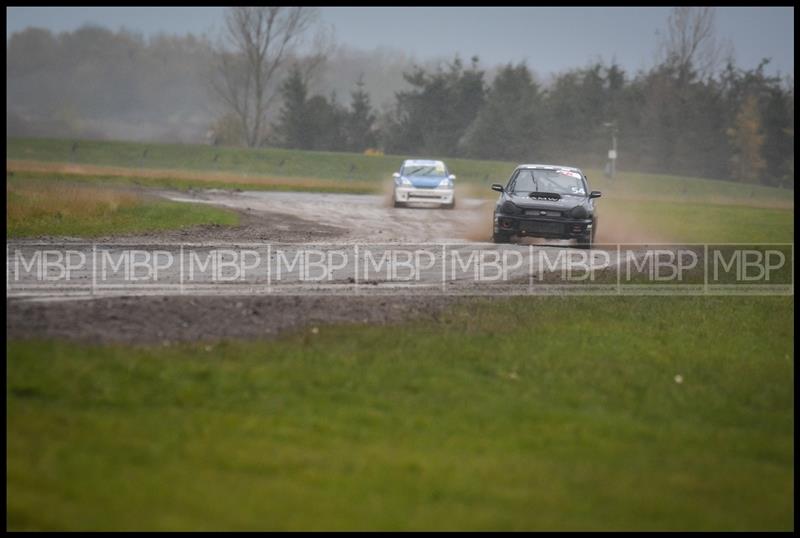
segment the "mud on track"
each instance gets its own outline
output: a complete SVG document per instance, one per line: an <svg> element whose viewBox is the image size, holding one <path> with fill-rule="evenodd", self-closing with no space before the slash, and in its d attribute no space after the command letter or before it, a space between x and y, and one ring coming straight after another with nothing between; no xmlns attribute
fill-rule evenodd
<svg viewBox="0 0 800 538"><path fill-rule="evenodd" d="M242 193L210 190L188 194L162 193L171 200L205 203L236 209L247 215L257 215L259 219L270 219L280 241L293 242L293 234L301 234L305 231L306 241L335 240L339 242L405 242L414 243L444 241L490 240L492 203L484 200L470 199L458 200L456 209L446 210L420 204L412 207L392 208L387 197L375 195L273 192L254 191ZM286 218L286 222L280 222L281 218ZM324 236L318 232L327 231Z"/></svg>
<svg viewBox="0 0 800 538"><path fill-rule="evenodd" d="M326 324L348 324L352 323L387 324L409 319L437 319L441 311L455 300L447 297L402 296L380 297L270 296L250 297L190 296L144 296L46 302L7 300L7 327L9 338L54 338L96 343L156 344L169 345L179 342L211 342L223 339L257 339L274 337L282 332Z"/></svg>
<svg viewBox="0 0 800 538"><path fill-rule="evenodd" d="M409 318L438 316L442 309L461 299L445 296L429 296L411 291L406 295L370 296L349 295L325 296L236 295L217 290L210 294L138 296L128 294L112 297L69 297L66 293L35 297L10 293L7 288L7 330L10 338L59 338L95 342L156 343L187 341L210 341L226 338L262 338L313 324L336 323L390 323ZM244 242L307 243L311 242L362 243L410 243L443 242L462 244L464 248L497 248L489 242L493 202L460 198L454 210L425 207L392 208L385 197L368 195L268 192L212 191L162 192L161 196L178 201L212 204L237 210L242 216L241 225L233 228L203 226L184 230L95 239L96 244L139 243L173 248L176 243L212 244ZM70 238L36 238L39 243L63 245L78 241ZM558 247L551 244L541 252L559 251ZM26 241L12 241L8 246L25 245Z"/></svg>

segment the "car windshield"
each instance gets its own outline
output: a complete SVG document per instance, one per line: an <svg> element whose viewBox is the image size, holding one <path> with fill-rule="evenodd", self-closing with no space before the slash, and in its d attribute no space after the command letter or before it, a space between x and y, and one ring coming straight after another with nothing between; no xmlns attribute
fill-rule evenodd
<svg viewBox="0 0 800 538"><path fill-rule="evenodd" d="M565 195L585 195L586 193L581 173L576 171L564 169L524 169L519 171L511 187L511 192L523 194L537 191L542 192L550 192Z"/></svg>
<svg viewBox="0 0 800 538"><path fill-rule="evenodd" d="M422 176L445 177L446 173L445 166L441 163L435 163L437 164L415 165L408 164L403 167L402 175L407 176Z"/></svg>

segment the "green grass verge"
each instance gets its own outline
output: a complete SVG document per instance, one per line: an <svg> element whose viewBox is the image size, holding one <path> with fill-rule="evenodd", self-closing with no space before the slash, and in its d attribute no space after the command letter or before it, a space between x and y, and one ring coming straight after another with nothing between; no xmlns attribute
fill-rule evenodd
<svg viewBox="0 0 800 538"><path fill-rule="evenodd" d="M36 180L6 177L7 206L6 210L7 238L18 238L48 236L92 237L183 228L198 225L237 225L240 217L235 212L205 205L174 202L156 198L135 192L77 182Z"/></svg>
<svg viewBox="0 0 800 538"><path fill-rule="evenodd" d="M350 182L383 182L389 180L404 158L417 156L368 156L362 154L275 149L248 149L179 144L151 144L126 142L43 139L8 139L7 144L7 159L127 167L134 169L170 169L192 171L232 173L261 177L295 178L314 178L332 181L341 187ZM613 192L616 197L657 197L707 203L774 204L786 205L793 191L761 186L706 179L622 171L612 183L598 170L586 169L593 188ZM449 158L445 161L461 182L487 188L492 182L505 183L518 163ZM582 163L557 163L580 167ZM243 183L253 183L243 179Z"/></svg>
<svg viewBox="0 0 800 538"><path fill-rule="evenodd" d="M640 242L656 239L660 242L774 242L793 242L794 223L793 210L674 201L616 199L612 195L600 200L600 241L617 242ZM256 184L204 180L200 181L187 178L158 178L30 172L15 172L7 181L11 186L21 186L30 183L52 185L73 184L99 188L116 187L146 187L179 190L194 188L239 188L245 190L279 190L360 193L378 191L359 185L332 182L311 183L288 180L284 183ZM157 207L150 203L148 211L155 211L165 216L163 227L174 227L169 221L170 214L177 219L179 224L188 218L187 223L209 223L230 224L234 214L208 206L194 205L160 202ZM65 229L75 228L51 214L37 220L9 222L9 231L23 230L24 234L32 233L58 235ZM128 217L126 211L118 212L109 225L115 228L120 221L121 231L128 230L137 222L153 225L159 224L162 220L143 214L141 208ZM96 218L92 228L103 234L104 223ZM11 195L8 204L15 204L19 201ZM80 214L81 223L85 221L86 215Z"/></svg>
<svg viewBox="0 0 800 538"><path fill-rule="evenodd" d="M613 230L610 236L614 242L644 242L656 239L660 242L713 243L746 243L750 242L779 243L792 243L794 239L794 211L789 209L760 208L735 205L725 205L644 200L630 201L610 198L599 201L598 236L608 236L608 227Z"/></svg>
<svg viewBox="0 0 800 538"><path fill-rule="evenodd" d="M793 529L793 297L695 297L517 298L492 304L480 300L458 307L436 322L416 322L398 327L322 327L317 335L307 331L272 342L236 342L158 347L90 346L42 342L7 343L7 518L12 529Z"/></svg>
<svg viewBox="0 0 800 538"><path fill-rule="evenodd" d="M88 167L83 172L25 171L24 165L12 173L16 181L68 181L103 186L134 186L181 190L205 188L363 193L382 193L386 188L387 182L402 160L401 156L369 156L358 154L267 149L220 148L198 145L132 143L128 142L11 139L7 141L7 158L29 162L66 163ZM653 174L621 173L612 183L598 171L588 170L592 187L605 192L601 204L601 241L716 242L793 242L793 216L792 191L721 181ZM517 163L446 159L452 170L458 174L463 196L497 197L488 187L491 182L504 182ZM91 167L118 167L112 171Z"/></svg>
<svg viewBox="0 0 800 538"><path fill-rule="evenodd" d="M63 236L87 238L104 236L186 228L201 225L216 225L233 226L239 223L239 216L232 212L206 206L158 200L154 200L92 218L61 218L56 214L43 216L22 222L10 222L7 228L7 238L28 238L44 236Z"/></svg>
<svg viewBox="0 0 800 538"><path fill-rule="evenodd" d="M309 180L305 178L277 178L267 181L254 178L231 176L225 179L199 178L183 175L186 171L175 170L169 176L151 177L136 175L135 170L129 170L128 174L86 173L78 173L27 171L14 170L11 177L19 181L42 181L65 182L101 186L140 187L179 191L188 191L194 189L207 189L300 192L320 192L354 194L373 194L381 192L381 184L376 182L370 183L356 181L340 182L329 180Z"/></svg>

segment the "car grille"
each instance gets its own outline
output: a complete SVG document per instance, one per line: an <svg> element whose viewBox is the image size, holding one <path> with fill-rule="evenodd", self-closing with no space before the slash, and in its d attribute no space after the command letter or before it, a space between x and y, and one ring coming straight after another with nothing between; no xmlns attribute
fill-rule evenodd
<svg viewBox="0 0 800 538"><path fill-rule="evenodd" d="M559 223L528 221L521 224L522 230L528 233L563 234L563 225Z"/></svg>
<svg viewBox="0 0 800 538"><path fill-rule="evenodd" d="M531 216L537 216L558 217L562 217L562 212L554 210L534 209L527 209L525 212L526 215Z"/></svg>

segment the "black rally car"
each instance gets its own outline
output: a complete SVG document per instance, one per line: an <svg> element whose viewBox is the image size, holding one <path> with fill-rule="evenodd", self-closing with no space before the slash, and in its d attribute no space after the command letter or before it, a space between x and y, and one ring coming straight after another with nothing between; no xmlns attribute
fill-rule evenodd
<svg viewBox="0 0 800 538"><path fill-rule="evenodd" d="M501 193L494 210L493 239L494 243L509 243L514 236L518 238L527 236L559 239L575 239L580 247L591 248L597 229L597 211L595 199L601 196L600 191L589 191L587 179L580 169L564 166L531 164L517 166L505 187L499 184L493 184L492 189Z"/></svg>

